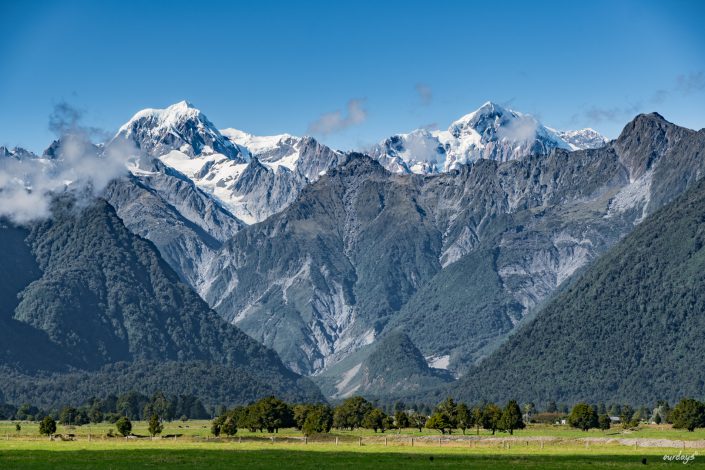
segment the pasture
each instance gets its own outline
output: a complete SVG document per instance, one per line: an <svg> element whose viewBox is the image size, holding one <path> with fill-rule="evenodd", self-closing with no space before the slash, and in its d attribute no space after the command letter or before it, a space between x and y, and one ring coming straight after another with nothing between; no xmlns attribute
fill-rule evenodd
<svg viewBox="0 0 705 470"><path fill-rule="evenodd" d="M510 436L505 433L494 436L487 432L445 435L429 431L406 430L381 434L365 430L335 432L306 439L295 429L285 429L276 434L256 433L240 430L235 437L214 439L209 433L210 421L167 422L161 438L147 438L146 422L133 422L133 432L138 438L105 437L115 425L107 424L73 427L58 426L57 433L70 440L54 439L39 436L36 423L20 423L21 431L16 431L15 422L0 422L0 469L87 469L102 468L119 469L154 468L183 469L187 468L308 469L451 468L529 469L664 468L683 464L683 460L664 460L663 456L695 456L687 465L705 469L705 430L690 433L665 426L645 426L637 431L611 430L582 432L563 426L532 425Z"/></svg>

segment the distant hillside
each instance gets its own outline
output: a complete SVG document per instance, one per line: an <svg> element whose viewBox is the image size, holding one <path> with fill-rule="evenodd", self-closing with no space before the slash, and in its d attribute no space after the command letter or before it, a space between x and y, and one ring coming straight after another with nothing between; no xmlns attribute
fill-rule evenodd
<svg viewBox="0 0 705 470"><path fill-rule="evenodd" d="M439 386L454 381L452 374L446 370L430 367L423 355L406 334L400 331L395 331L387 334L381 339L347 358L331 370L312 378L321 388L324 394L337 399L359 394L369 397L386 397L391 391L395 393L406 392L417 392Z"/></svg>
<svg viewBox="0 0 705 470"><path fill-rule="evenodd" d="M320 398L320 393L312 383L285 368L275 353L224 321L191 290L162 259L153 245L129 232L107 203L101 200L81 208L65 198L55 205L53 217L32 227L30 232L5 225L0 228L0 238L3 242L2 264L14 269L3 274L2 303L2 345L0 359L4 365L0 387L8 401L22 401L51 396L58 402L93 394L117 392L132 388L146 391L156 384L166 384L174 393L182 385L185 393L195 393L207 401L244 402L260 395L275 393L293 399ZM74 378L83 384L78 391Z"/></svg>
<svg viewBox="0 0 705 470"><path fill-rule="evenodd" d="M645 220L633 232L587 270L580 280L548 304L531 323L522 328L505 344L451 388L450 393L469 401L484 399L501 401L511 398L542 403L552 400L567 402L582 400L647 404L659 399L676 400L684 396L704 397L705 393L705 344L702 340L705 330L705 194L705 181L701 180L686 193ZM436 398L450 392L446 389L436 391Z"/></svg>

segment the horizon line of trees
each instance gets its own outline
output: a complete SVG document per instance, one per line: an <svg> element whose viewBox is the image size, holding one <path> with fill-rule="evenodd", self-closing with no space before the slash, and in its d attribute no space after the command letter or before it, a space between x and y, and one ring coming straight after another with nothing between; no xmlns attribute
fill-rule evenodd
<svg viewBox="0 0 705 470"><path fill-rule="evenodd" d="M158 415L162 421L171 421L177 419L210 419L213 415L207 411L201 400L192 395L167 396L159 390L150 397L137 392L131 391L118 396L109 394L106 398L101 399L93 397L78 407L69 405L49 410L45 410L28 403L23 404L18 407L6 404L0 404L0 420L41 421L48 416L61 424L68 425L82 425L106 421L114 424L123 416L133 420L149 420L153 414Z"/></svg>
<svg viewBox="0 0 705 470"><path fill-rule="evenodd" d="M67 406L47 412L26 403L18 407L0 404L0 419L44 421L70 425L81 425L106 421L114 424L123 423L117 428L131 432L125 423L134 420L150 420L150 434L153 430L161 432L163 421L213 418L211 429L214 435L235 435L238 428L258 432L276 433L279 429L293 427L307 435L330 432L332 428L353 430L363 428L381 432L409 428L438 430L441 434L450 434L455 430L465 431L475 428L478 435L480 429L512 433L518 429L523 429L527 422L555 423L565 419L568 425L587 431L594 428L606 430L617 420L626 428L634 428L644 421L672 424L674 428L692 430L705 427L705 403L691 398L684 398L672 409L667 401L659 400L653 410L643 406L636 410L629 405L576 403L570 411L551 402L541 413L532 402L520 406L516 400L509 400L503 408L493 403L483 403L471 406L448 397L433 408L396 402L392 409L380 406L360 396L353 396L334 406L324 403L309 403L289 404L273 396L266 397L245 406L236 406L229 409L219 405L211 415L199 399L191 395L167 396L158 390L151 397L132 391L118 396L110 395L104 399L91 398L78 408Z"/></svg>
<svg viewBox="0 0 705 470"><path fill-rule="evenodd" d="M455 430L460 430L465 434L466 430L473 428L491 430L493 434L497 431L513 433L517 429L523 429L525 425L520 405L512 399L502 408L494 404L470 407L464 403L457 403L451 398L447 398L436 406L430 415L400 407L392 414L388 414L371 402L360 396L350 397L334 407L324 403L290 405L275 397L271 396L245 406L237 406L225 411L212 421L211 431L214 436L233 436L241 429L247 429L251 432L260 432L277 433L280 428L296 428L306 435L310 435L330 432L332 428L352 430L361 428L383 433L389 430L400 430L405 428L432 429L444 434L451 434Z"/></svg>

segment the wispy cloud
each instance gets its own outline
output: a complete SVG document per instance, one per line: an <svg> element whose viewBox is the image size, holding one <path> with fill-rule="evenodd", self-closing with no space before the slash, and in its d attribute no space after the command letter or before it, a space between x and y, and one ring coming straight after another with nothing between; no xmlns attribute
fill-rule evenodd
<svg viewBox="0 0 705 470"><path fill-rule="evenodd" d="M86 202L101 193L110 181L126 172L126 164L129 158L137 153L136 149L120 145L101 150L91 142L90 137L100 130L79 125L82 113L66 103L57 105L50 117L50 128L56 132L60 142L52 158L35 158L29 155L19 159L11 158L0 159L0 218L6 217L18 224L23 224L50 216L51 199L57 194L71 192L79 202Z"/></svg>
<svg viewBox="0 0 705 470"><path fill-rule="evenodd" d="M364 99L352 99L348 101L345 112L339 110L321 115L318 119L311 123L308 128L308 133L318 135L326 135L342 131L352 126L358 125L364 122L367 117L367 112L364 107Z"/></svg>
<svg viewBox="0 0 705 470"><path fill-rule="evenodd" d="M705 72L701 71L679 75L676 79L676 90L684 95L688 95L705 90Z"/></svg>
<svg viewBox="0 0 705 470"><path fill-rule="evenodd" d="M423 83L419 83L415 85L415 89L418 94L420 101L422 106L428 106L432 103L433 99L433 92L430 86Z"/></svg>

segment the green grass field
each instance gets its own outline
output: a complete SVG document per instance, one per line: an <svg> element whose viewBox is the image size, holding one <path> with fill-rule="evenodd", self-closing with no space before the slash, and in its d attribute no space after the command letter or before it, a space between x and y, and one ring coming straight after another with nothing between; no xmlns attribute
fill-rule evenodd
<svg viewBox="0 0 705 470"><path fill-rule="evenodd" d="M623 432L619 429L583 433L563 426L531 426L512 437L499 433L495 439L483 431L480 439L462 439L455 435L438 440L438 432L407 430L400 434L387 432L383 435L367 431L338 432L305 441L297 430L283 430L271 439L271 435L241 431L232 439L209 439L209 421L167 422L163 435L180 435L175 438L148 439L105 438L105 434L114 426L106 424L68 428L59 425L58 433L75 435L75 441L50 440L38 435L36 423L21 423L22 429L18 434L14 422L0 422L0 469L48 468L53 469L94 469L178 468L319 469L353 468L358 469L400 468L583 469L611 469L644 468L643 458L648 468L662 468L683 465L682 461L663 461L663 455L696 455L689 465L705 468L705 456L700 458L700 449L668 447L641 447L610 442L586 442L580 438L611 438L666 439L673 442L705 439L705 431L690 433L673 430L668 427L646 427L634 432ZM146 423L134 422L134 434L146 435ZM687 446L700 444L688 441Z"/></svg>

